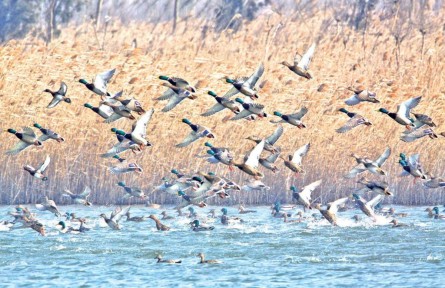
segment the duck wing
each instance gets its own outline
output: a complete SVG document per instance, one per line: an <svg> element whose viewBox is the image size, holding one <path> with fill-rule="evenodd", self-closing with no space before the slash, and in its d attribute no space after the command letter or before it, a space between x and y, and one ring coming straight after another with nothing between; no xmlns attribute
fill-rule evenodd
<svg viewBox="0 0 445 288"><path fill-rule="evenodd" d="M200 115L206 117L207 117L215 114L225 109L225 107L219 103L216 103L215 105L210 108L210 109L205 112Z"/></svg>
<svg viewBox="0 0 445 288"><path fill-rule="evenodd" d="M357 97L357 94L355 94L353 95L349 98L345 100L345 104L347 104L349 106L353 106L358 104L362 101Z"/></svg>
<svg viewBox="0 0 445 288"><path fill-rule="evenodd" d="M407 130L403 132L400 138L402 141L407 142L412 142L423 137L427 135L426 133L425 135L426 130L425 132L426 129L418 129L414 130Z"/></svg>
<svg viewBox="0 0 445 288"><path fill-rule="evenodd" d="M281 153L282 152L277 152L279 153L275 153L270 155L266 158L266 162L267 161L271 163L274 163L277 159Z"/></svg>
<svg viewBox="0 0 445 288"><path fill-rule="evenodd" d="M174 96L176 94L172 89L168 88L161 96L155 99L156 100L167 100Z"/></svg>
<svg viewBox="0 0 445 288"><path fill-rule="evenodd" d="M373 209L374 209L374 208L377 204L383 200L384 196L380 194L376 196L366 203Z"/></svg>
<svg viewBox="0 0 445 288"><path fill-rule="evenodd" d="M46 169L50 163L50 159L49 155L47 155L45 160L43 164L40 164L42 165L38 168L37 172L39 172L43 173Z"/></svg>
<svg viewBox="0 0 445 288"><path fill-rule="evenodd" d="M348 197L344 197L334 201L335 202L328 203L328 204L327 210L334 214L337 213L339 206L340 206L346 203L348 199Z"/></svg>
<svg viewBox="0 0 445 288"><path fill-rule="evenodd" d="M387 147L385 151L383 153L376 161L376 163L377 163L379 167L381 167L389 157L391 153L391 148L389 147Z"/></svg>
<svg viewBox="0 0 445 288"><path fill-rule="evenodd" d="M101 154L101 157L106 158L111 157L117 154L119 154L129 149L131 145L132 145L136 144L134 142L127 139L124 140L116 144L104 154Z"/></svg>
<svg viewBox="0 0 445 288"><path fill-rule="evenodd" d="M302 69L307 70L309 69L309 66L315 50L316 45L317 44L313 43L302 57L297 66Z"/></svg>
<svg viewBox="0 0 445 288"><path fill-rule="evenodd" d="M80 194L78 195L85 199L88 198L92 191L90 187L86 186L84 189L84 191Z"/></svg>
<svg viewBox="0 0 445 288"><path fill-rule="evenodd" d="M195 131L191 131L187 137L180 143L176 145L176 147L181 148L188 146L190 144L200 138L199 133L198 135Z"/></svg>
<svg viewBox="0 0 445 288"><path fill-rule="evenodd" d="M300 119L307 114L308 110L307 108L303 106L300 110L300 111L294 114L287 115L289 116L287 117L293 118L298 120L302 120Z"/></svg>
<svg viewBox="0 0 445 288"><path fill-rule="evenodd" d="M235 95L239 93L239 90L237 88L233 87L227 91L223 96L223 98L229 99L230 98Z"/></svg>
<svg viewBox="0 0 445 288"><path fill-rule="evenodd" d="M306 144L295 151L291 161L296 164L299 165L301 165L302 159L308 152L310 148L310 143L308 143Z"/></svg>
<svg viewBox="0 0 445 288"><path fill-rule="evenodd" d="M57 90L57 94L59 94L63 96L65 96L67 91L67 85L63 82L61 82L61 85L58 91Z"/></svg>
<svg viewBox="0 0 445 288"><path fill-rule="evenodd" d="M262 63L260 63L260 64L256 71L249 77L245 83L246 83L250 86L249 87L253 88L256 84L260 77L263 75L264 71L264 67Z"/></svg>
<svg viewBox="0 0 445 288"><path fill-rule="evenodd" d="M362 173L367 170L364 166L363 164L360 164L358 165L351 170L346 176L345 174L345 178L353 178L357 175L361 173Z"/></svg>
<svg viewBox="0 0 445 288"><path fill-rule="evenodd" d="M410 110L416 107L420 102L422 98L422 96L421 96L407 100L399 105L397 110L397 114L407 118L408 120L410 117Z"/></svg>
<svg viewBox="0 0 445 288"><path fill-rule="evenodd" d="M272 135L271 135L265 139L268 144L274 145L277 141L282 135L284 130L282 126L280 124L275 131L274 131Z"/></svg>
<svg viewBox="0 0 445 288"><path fill-rule="evenodd" d="M117 113L112 112L114 113L112 114L111 114L108 118L104 120L104 123L108 123L108 124L118 120L124 117Z"/></svg>
<svg viewBox="0 0 445 288"><path fill-rule="evenodd" d="M311 194L322 182L322 180L318 180L304 187L302 190L299 194L304 198L308 200L308 202L311 202Z"/></svg>
<svg viewBox="0 0 445 288"><path fill-rule="evenodd" d="M32 145L22 141L20 141L9 150L4 154L9 155L13 155L17 154Z"/></svg>
<svg viewBox="0 0 445 288"><path fill-rule="evenodd" d="M107 89L107 85L110 80L113 76L116 70L117 69L113 69L101 73L96 76L94 82L94 86L105 94L106 94Z"/></svg>
<svg viewBox="0 0 445 288"><path fill-rule="evenodd" d="M245 109L243 110L239 113L234 116L235 117L230 118L230 120L238 120L243 119L253 114L251 111Z"/></svg>
<svg viewBox="0 0 445 288"><path fill-rule="evenodd" d="M143 114L136 122L133 126L132 129L132 135L136 135L145 138L147 133L147 127L150 120L154 112L154 107Z"/></svg>
<svg viewBox="0 0 445 288"><path fill-rule="evenodd" d="M51 101L48 105L47 108L54 108L57 104L61 102L62 99L57 94Z"/></svg>
<svg viewBox="0 0 445 288"><path fill-rule="evenodd" d="M33 139L36 138L36 134L35 134L34 130L29 127L23 127L23 134L27 135L28 137L32 137Z"/></svg>
<svg viewBox="0 0 445 288"><path fill-rule="evenodd" d="M179 95L175 93L172 97L169 98L169 102L167 104L162 110L162 112L167 112L171 110L175 107L182 101L187 97L182 97Z"/></svg>
<svg viewBox="0 0 445 288"><path fill-rule="evenodd" d="M256 168L258 167L260 155L264 148L265 142L265 140L263 140L255 146L245 157L245 164L251 167Z"/></svg>
<svg viewBox="0 0 445 288"><path fill-rule="evenodd" d="M123 209L119 206L115 208L115 209L112 213L110 217L111 220L117 223L118 222L119 222L122 217L129 211L131 206L128 206Z"/></svg>
<svg viewBox="0 0 445 288"><path fill-rule="evenodd" d="M364 123L364 118L358 114L348 120L343 126L335 130L339 133L344 133L349 131L358 126Z"/></svg>

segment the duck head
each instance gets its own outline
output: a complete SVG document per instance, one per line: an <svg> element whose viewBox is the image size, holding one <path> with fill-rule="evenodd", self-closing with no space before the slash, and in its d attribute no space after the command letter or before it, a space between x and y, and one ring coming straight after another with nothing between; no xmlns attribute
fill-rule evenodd
<svg viewBox="0 0 445 288"><path fill-rule="evenodd" d="M66 225L64 221L59 221L57 225L60 226L61 226L62 230L66 228Z"/></svg>
<svg viewBox="0 0 445 288"><path fill-rule="evenodd" d="M273 111L275 112L273 113L275 116L282 117L283 114L277 111Z"/></svg>
<svg viewBox="0 0 445 288"><path fill-rule="evenodd" d="M214 146L209 142L205 142L204 146L205 145L207 147L213 148L212 147Z"/></svg>
<svg viewBox="0 0 445 288"><path fill-rule="evenodd" d="M188 119L184 118L182 120L183 123L189 124L187 125L192 125L192 124Z"/></svg>
<svg viewBox="0 0 445 288"><path fill-rule="evenodd" d="M79 82L85 85L90 84L84 79L80 79Z"/></svg>
<svg viewBox="0 0 445 288"><path fill-rule="evenodd" d="M207 152L206 150L207 154L214 156L215 156L215 152L212 150L207 150Z"/></svg>
<svg viewBox="0 0 445 288"><path fill-rule="evenodd" d="M122 181L118 182L117 185L121 187L125 187L126 185L126 183Z"/></svg>
<svg viewBox="0 0 445 288"><path fill-rule="evenodd" d="M116 133L118 135L124 136L126 135L125 131L114 128L111 128L111 132Z"/></svg>
<svg viewBox="0 0 445 288"><path fill-rule="evenodd" d="M200 177L196 176L194 176L193 175L192 180L199 182L201 185L203 182L203 181Z"/></svg>
<svg viewBox="0 0 445 288"><path fill-rule="evenodd" d="M167 76L162 75L158 77L160 78L159 79L161 80L168 81L170 78Z"/></svg>
<svg viewBox="0 0 445 288"><path fill-rule="evenodd" d="M235 80L228 78L226 78L226 82L232 84L236 83L235 82Z"/></svg>
<svg viewBox="0 0 445 288"><path fill-rule="evenodd" d="M399 156L402 160L406 160L406 155L404 153L400 153Z"/></svg>
<svg viewBox="0 0 445 288"><path fill-rule="evenodd" d="M217 175L213 172L209 172L208 175L212 176L216 176Z"/></svg>
<svg viewBox="0 0 445 288"><path fill-rule="evenodd" d="M357 194L353 193L352 195L355 200L360 200L361 197Z"/></svg>
<svg viewBox="0 0 445 288"><path fill-rule="evenodd" d="M178 192L178 196L185 196L186 195L184 191L179 190Z"/></svg>
<svg viewBox="0 0 445 288"><path fill-rule="evenodd" d="M71 99L70 98L66 98L65 96L64 101L67 103L71 103Z"/></svg>
<svg viewBox="0 0 445 288"><path fill-rule="evenodd" d="M33 127L40 129L43 127L37 123L35 123L34 122Z"/></svg>
<svg viewBox="0 0 445 288"><path fill-rule="evenodd" d="M119 155L114 155L112 158L119 160L121 162L122 162L126 159L121 158Z"/></svg>
<svg viewBox="0 0 445 288"><path fill-rule="evenodd" d="M290 188L291 191L294 192L298 192L297 188L296 187L292 185Z"/></svg>
<svg viewBox="0 0 445 288"><path fill-rule="evenodd" d="M208 95L212 96L213 97L217 97L217 94L216 93L212 91L208 91Z"/></svg>
<svg viewBox="0 0 445 288"><path fill-rule="evenodd" d="M12 133L10 134L15 134L18 132L15 130L10 128L6 130L8 131L6 132Z"/></svg>
<svg viewBox="0 0 445 288"><path fill-rule="evenodd" d="M348 111L344 108L340 108L339 111L347 114L348 113L350 112Z"/></svg>
<svg viewBox="0 0 445 288"><path fill-rule="evenodd" d="M92 104L87 103L86 104L85 102L84 107L91 109L95 108L91 105Z"/></svg>
<svg viewBox="0 0 445 288"><path fill-rule="evenodd" d="M277 200L274 204L273 210L274 208L275 212L279 212L281 208L281 203L278 201Z"/></svg>
<svg viewBox="0 0 445 288"><path fill-rule="evenodd" d="M435 214L439 214L439 209L437 206L432 209L435 213Z"/></svg>
<svg viewBox="0 0 445 288"><path fill-rule="evenodd" d="M227 208L222 208L221 211L223 214L223 215L227 215L227 211L228 213Z"/></svg>
<svg viewBox="0 0 445 288"><path fill-rule="evenodd" d="M199 227L200 225L200 221L198 220L193 220L195 221L191 222L191 225L194 227Z"/></svg>
<svg viewBox="0 0 445 288"><path fill-rule="evenodd" d="M377 111L385 114L389 114L389 111L384 108L381 108Z"/></svg>
<svg viewBox="0 0 445 288"><path fill-rule="evenodd" d="M244 104L244 101L240 98L236 98L235 101L241 104Z"/></svg>

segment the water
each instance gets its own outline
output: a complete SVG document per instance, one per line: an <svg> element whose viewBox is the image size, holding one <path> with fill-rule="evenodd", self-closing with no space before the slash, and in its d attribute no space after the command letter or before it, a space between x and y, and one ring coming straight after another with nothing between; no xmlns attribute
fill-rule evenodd
<svg viewBox="0 0 445 288"><path fill-rule="evenodd" d="M92 230L82 235L62 234L52 228L58 221L50 212L38 212L38 218L48 225L46 238L41 236L31 229L19 229L0 233L0 287L24 286L29 287L55 286L108 287L122 286L167 287L287 287L291 285L303 287L356 287L360 285L367 287L419 287L436 286L444 280L445 256L445 245L443 236L445 221L426 218L425 207L395 207L398 212L408 212L409 216L398 220L411 226L400 228L390 228L389 219L380 216L376 223L364 218L359 224L349 218L361 211L355 210L339 213L340 227L332 227L325 221L314 223L285 223L280 219L272 218L268 207L254 207L259 213L238 215L235 208L229 208L229 214L241 216L247 223L224 226L215 221L213 231L196 233L189 230L189 219L183 218L163 222L173 228L167 232L158 232L151 220L140 223L121 221L123 227L122 231L112 231L97 216L103 212L109 215L113 207L94 207L64 206L60 210L74 212L79 216L89 218L88 226L93 226ZM219 259L225 263L218 265L199 265L196 255L202 251L208 259ZM158 214L162 211L143 207L131 207L132 216ZM182 259L183 263L178 265L158 264L154 258L159 253L163 254L165 259ZM14 207L0 207L0 219L8 219L7 212L12 211ZM209 208L198 209L199 215L205 215Z"/></svg>

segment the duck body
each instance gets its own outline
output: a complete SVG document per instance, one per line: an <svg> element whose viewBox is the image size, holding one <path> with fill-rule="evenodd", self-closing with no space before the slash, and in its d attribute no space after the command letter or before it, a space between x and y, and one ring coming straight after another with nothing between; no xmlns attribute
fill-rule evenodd
<svg viewBox="0 0 445 288"><path fill-rule="evenodd" d="M380 167L384 164L391 154L391 148L389 147L388 146L378 159L374 161L366 157L362 158L354 154L351 155L356 161L359 164L353 168L345 177L348 178L353 178L357 175L362 173L366 171L368 171L374 174L386 175L386 172Z"/></svg>
<svg viewBox="0 0 445 288"><path fill-rule="evenodd" d="M156 225L156 229L159 231L169 231L170 229L171 228L167 226L161 223L161 222L155 215L151 214L150 216L149 214L149 218L153 220L154 221Z"/></svg>
<svg viewBox="0 0 445 288"><path fill-rule="evenodd" d="M89 103L85 103L84 106L85 107L90 109L100 116L105 120L109 118L114 112L112 108L106 105L101 105L98 107L94 107L90 104Z"/></svg>
<svg viewBox="0 0 445 288"><path fill-rule="evenodd" d="M353 91L354 93L351 97L346 100L345 99L345 104L352 106L356 105L362 102L379 103L381 102L376 98L376 93L370 91L365 89L348 89Z"/></svg>
<svg viewBox="0 0 445 288"><path fill-rule="evenodd" d="M405 101L398 106L397 112L390 112L384 108L380 108L378 111L387 115L398 123L405 126L410 129L415 128L414 120L410 118L411 109L415 108L420 102L422 98L422 96L418 96L420 97L413 98L406 101Z"/></svg>
<svg viewBox="0 0 445 288"><path fill-rule="evenodd" d="M217 96L217 94L212 91L208 91L208 95L212 96L216 101L217 103L208 110L200 115L207 117L215 114L225 109L228 109L237 114L241 111L239 106L236 102L225 97L221 97Z"/></svg>
<svg viewBox="0 0 445 288"><path fill-rule="evenodd" d="M168 259L164 259L160 256L158 256L154 259L157 259L157 263L161 263L174 264L178 264L182 263L182 260Z"/></svg>
<svg viewBox="0 0 445 288"><path fill-rule="evenodd" d="M217 260L207 260L205 259L205 255L202 253L200 253L196 256L200 257L200 262L197 263L202 264L218 264L222 263L221 261Z"/></svg>
<svg viewBox="0 0 445 288"><path fill-rule="evenodd" d="M91 91L100 96L110 96L110 93L107 92L107 85L115 73L117 69L113 69L101 73L97 75L96 76L93 83L89 83L84 79L80 79L79 82L85 85L86 88Z"/></svg>
<svg viewBox="0 0 445 288"><path fill-rule="evenodd" d="M347 111L344 107L338 110L344 113L350 118L346 124L345 124L341 127L335 130L339 133L344 133L349 131L358 126L361 125L371 126L372 124L369 120L360 115L356 113Z"/></svg>
<svg viewBox="0 0 445 288"><path fill-rule="evenodd" d="M387 182L383 181L371 181L363 177L357 182L365 186L366 187L359 191L361 192L365 192L370 190L376 193L386 196L391 196L394 194L393 193L389 191L389 186Z"/></svg>
<svg viewBox="0 0 445 288"><path fill-rule="evenodd" d="M60 143L65 141L63 137L53 131L52 130L43 128L42 126L35 122L33 126L37 128L41 131L42 135L37 139L42 142L43 142L49 139L51 139L55 140Z"/></svg>
<svg viewBox="0 0 445 288"><path fill-rule="evenodd" d="M270 121L273 123L286 123L290 124L299 128L299 129L306 128L306 126L302 121L301 119L307 114L308 110L306 107L302 107L299 112L292 114L283 114L277 111L274 112L274 115L279 117L282 119L278 121Z"/></svg>
<svg viewBox="0 0 445 288"><path fill-rule="evenodd" d="M214 230L214 226L207 226L200 224L200 221L196 219L190 223L192 231L196 232L209 231Z"/></svg>
<svg viewBox="0 0 445 288"><path fill-rule="evenodd" d="M129 211L130 207L129 205L128 207L127 207L123 209L120 207L116 207L114 211L112 212L110 217L109 218L103 213L99 216L103 218L105 222L111 229L116 230L121 230L121 227L119 223L120 219Z"/></svg>
<svg viewBox="0 0 445 288"><path fill-rule="evenodd" d="M404 153L400 153L400 157L399 164L402 166L403 170L401 176L406 176L411 175L416 178L426 179L429 177L424 172L421 165L419 160L420 156L419 154L415 154L411 155L408 159Z"/></svg>

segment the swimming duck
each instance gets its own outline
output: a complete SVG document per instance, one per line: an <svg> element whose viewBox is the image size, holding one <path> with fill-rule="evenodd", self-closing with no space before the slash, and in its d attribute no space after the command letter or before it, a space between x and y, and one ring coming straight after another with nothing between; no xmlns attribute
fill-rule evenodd
<svg viewBox="0 0 445 288"><path fill-rule="evenodd" d="M125 137L126 138L132 141L140 146L141 150L146 146L152 146L152 144L146 139L147 135L147 127L150 120L154 112L154 109L152 108L144 114L133 124L132 129L132 133L128 134L121 130L114 128L111 129L112 132Z"/></svg>
<svg viewBox="0 0 445 288"><path fill-rule="evenodd" d="M265 191L269 191L270 189L271 188L262 182L263 181L257 180L252 180L247 183L247 184L242 186L241 189L243 191L251 192L256 191L264 192Z"/></svg>
<svg viewBox="0 0 445 288"><path fill-rule="evenodd" d="M245 159L241 162L232 161L233 165L237 167L242 171L249 175L254 176L256 180L258 180L264 177L264 174L259 171L258 168L259 161L260 155L263 149L265 144L264 140L263 139L260 143L255 146L252 150L248 152L244 158Z"/></svg>
<svg viewBox="0 0 445 288"><path fill-rule="evenodd" d="M36 135L35 133L31 128L27 127L23 127L23 131L22 132L18 132L15 130L10 128L6 131L8 132L15 135L20 141L18 143L5 153L5 154L10 155L15 155L19 153L32 145L37 146L41 146L42 142L38 140Z"/></svg>
<svg viewBox="0 0 445 288"><path fill-rule="evenodd" d="M359 104L361 102L381 103L380 102L376 97L376 93L365 89L361 87L357 89L347 88L350 90L354 92L354 94L349 98L345 100L345 104L352 106Z"/></svg>
<svg viewBox="0 0 445 288"><path fill-rule="evenodd" d="M327 220L334 226L337 226L337 212L339 208L339 206L345 204L349 198L345 197L346 198L341 198L333 202L327 204L327 208L322 210L320 202L314 208L319 210L322 216Z"/></svg>
<svg viewBox="0 0 445 288"><path fill-rule="evenodd" d="M161 263L174 264L178 264L182 263L182 260L168 259L163 259L161 255L158 255L154 258L157 259L157 263Z"/></svg>
<svg viewBox="0 0 445 288"><path fill-rule="evenodd" d="M285 213L283 216L284 220L282 221L285 223L300 223L302 222L301 218L297 219L287 219L290 217Z"/></svg>
<svg viewBox="0 0 445 288"><path fill-rule="evenodd" d="M353 178L357 175L362 173L366 171L370 171L374 174L386 175L386 173L381 167L385 162L387 160L391 153L391 148L387 147L381 156L375 161L365 157L366 158L361 158L354 154L350 155L355 159L358 164L358 165L351 170L345 177L348 178Z"/></svg>
<svg viewBox="0 0 445 288"><path fill-rule="evenodd" d="M254 213L258 212L255 210L249 210L245 208L241 203L238 208L239 215L240 214Z"/></svg>
<svg viewBox="0 0 445 288"><path fill-rule="evenodd" d="M265 141L264 150L273 153L277 153L281 151L281 150L278 146L274 146L275 144L279 139L282 135L284 130L282 126L281 125L276 128L276 129L271 135L264 139ZM256 136L250 136L245 139L253 141L257 144L259 144L262 140L260 137Z"/></svg>
<svg viewBox="0 0 445 288"><path fill-rule="evenodd" d="M335 130L339 133L344 133L349 131L358 126L363 124L367 126L371 126L372 124L369 120L360 115L359 114L347 111L344 107L338 110L346 114L350 119L341 127Z"/></svg>
<svg viewBox="0 0 445 288"><path fill-rule="evenodd" d="M142 222L146 220L146 216L135 216L131 217L130 214L130 210L129 212L130 208L125 215L127 217L126 220L127 221L138 222Z"/></svg>
<svg viewBox="0 0 445 288"><path fill-rule="evenodd" d="M408 215L408 213L396 213L394 208L393 207L389 208L389 209L387 213L385 213L383 214L387 216L398 217L407 217Z"/></svg>
<svg viewBox="0 0 445 288"><path fill-rule="evenodd" d="M307 143L295 151L293 155L288 155L288 159L281 157L284 161L285 166L289 168L292 172L294 172L297 177L299 173L305 173L305 172L302 167L302 160L304 156L306 156L310 148L310 143Z"/></svg>
<svg viewBox="0 0 445 288"><path fill-rule="evenodd" d="M116 71L116 69L111 69L113 70L109 70L97 75L96 76L93 83L89 83L84 79L80 79L79 82L83 84L91 91L95 93L100 96L110 96L110 95L107 91L107 85L111 78L112 78Z"/></svg>
<svg viewBox="0 0 445 288"><path fill-rule="evenodd" d="M244 109L229 120L238 120L255 115L259 117L260 118L267 117L267 115L264 111L264 105L258 103L254 103L250 101L246 100L242 100L241 98L236 98L235 101L241 104L243 108Z"/></svg>
<svg viewBox="0 0 445 288"><path fill-rule="evenodd" d="M67 89L67 85L63 82L61 82L61 85L58 91L52 91L48 89L46 89L43 91L51 94L53 98L47 107L48 108L53 108L58 105L61 101L63 101L69 104L71 103L71 99L67 97L65 97L66 95Z"/></svg>
<svg viewBox="0 0 445 288"><path fill-rule="evenodd" d="M62 195L63 197L67 197L72 199L75 203L80 204L86 206L92 206L92 203L88 201L88 199L92 191L91 191L90 187L86 186L85 187L82 193L78 194L74 194L74 193L67 189L64 189L64 193Z"/></svg>
<svg viewBox="0 0 445 288"><path fill-rule="evenodd" d="M294 58L294 63L293 65L289 63L286 61L281 62L281 64L287 67L293 72L302 77L308 79L308 80L313 78L312 77L309 71L309 66L315 50L316 45L314 42L308 49L305 54L301 57L297 52Z"/></svg>
<svg viewBox="0 0 445 288"><path fill-rule="evenodd" d="M129 198L134 197L144 199L148 196L138 187L132 186L134 187L126 186L125 182L121 181L119 183L118 181L118 186L122 187L126 193L123 197L124 198Z"/></svg>
<svg viewBox="0 0 445 288"><path fill-rule="evenodd" d="M254 88L257 82L264 72L264 67L262 62L257 69L249 78L245 77L234 79L226 78L226 82L232 84L233 86L224 96L224 98L229 98L235 95L240 92L246 96L250 97L252 100L260 98L259 97L257 90Z"/></svg>
<svg viewBox="0 0 445 288"><path fill-rule="evenodd" d="M180 143L176 145L176 147L181 148L185 147L197 140L204 137L211 138L215 138L210 129L206 127L196 124L194 124L187 119L183 117L182 122L188 125L192 130L186 138Z"/></svg>
<svg viewBox="0 0 445 288"><path fill-rule="evenodd" d="M205 142L205 146L210 148L209 152L208 150L207 153L212 156L208 158L207 161L211 163L221 163L228 166L231 171L233 169L232 164L233 156L229 149L227 148L219 147L215 147L209 142Z"/></svg>
<svg viewBox="0 0 445 288"><path fill-rule="evenodd" d="M61 233L65 234L72 233L76 234L80 232L79 229L76 229L70 226L66 225L67 224L63 221L59 221L56 226L57 230Z"/></svg>
<svg viewBox="0 0 445 288"><path fill-rule="evenodd" d="M286 212L282 212L281 209L282 209L282 205L281 205L280 201L277 201L272 205L271 210L272 210L271 213L274 218L282 218L286 217L283 215L288 215L286 216L291 217L291 214Z"/></svg>
<svg viewBox="0 0 445 288"><path fill-rule="evenodd" d="M299 129L306 128L306 125L300 120L307 114L308 110L306 107L302 107L299 112L292 114L283 114L277 111L274 112L274 115L277 116L281 118L281 120L275 121L272 120L271 123L288 123L299 128Z"/></svg>
<svg viewBox="0 0 445 288"><path fill-rule="evenodd" d="M108 170L113 174L121 174L135 172L140 174L144 171L143 170L137 163L133 162L129 162L122 158L121 159L118 155L116 155L112 158L118 159L119 163L114 166L110 167L108 167Z"/></svg>
<svg viewBox="0 0 445 288"><path fill-rule="evenodd" d="M304 187L303 187L300 192L295 186L291 186L290 189L292 192L292 198L296 200L298 204L302 205L305 209L312 209L311 204L311 193L321 184L322 180L318 180Z"/></svg>
<svg viewBox="0 0 445 288"><path fill-rule="evenodd" d="M423 137L428 136L432 139L438 138L438 136L431 127L426 129L418 128L420 129L412 130L407 130L403 132L400 138L402 141L407 142L412 142Z"/></svg>
<svg viewBox="0 0 445 288"><path fill-rule="evenodd" d="M428 212L428 216L429 218L433 218L434 216L433 209L429 207L427 208L426 208L425 212Z"/></svg>
<svg viewBox="0 0 445 288"><path fill-rule="evenodd" d="M52 130L43 128L42 126L35 122L33 126L41 131L42 135L38 138L39 141L43 143L45 141L49 139L51 139L55 140L60 143L65 141L63 137L53 131Z"/></svg>
<svg viewBox="0 0 445 288"><path fill-rule="evenodd" d="M272 154L266 157L263 157L259 159L259 163L264 167L269 170L270 170L274 173L275 173L280 170L279 169L276 165L275 163L279 156L280 156L280 152L274 154Z"/></svg>
<svg viewBox="0 0 445 288"><path fill-rule="evenodd" d="M374 208L379 202L383 200L384 196L380 194L376 196L372 199L369 201L367 201L359 195L354 193L352 194L355 200L355 202L363 213L367 216L373 219L374 223L376 221L376 217L375 213Z"/></svg>
<svg viewBox="0 0 445 288"><path fill-rule="evenodd" d="M403 170L400 176L406 176L411 175L415 177L415 179L417 178L426 179L428 178L426 174L427 173L424 173L421 165L419 159L420 155L418 154L414 154L410 156L407 161L406 155L404 153L400 153L400 158L399 163L403 168Z"/></svg>
<svg viewBox="0 0 445 288"><path fill-rule="evenodd" d="M434 210L433 218L436 219L445 219L445 215L439 214L439 209L437 206L432 209L433 212Z"/></svg>
<svg viewBox="0 0 445 288"><path fill-rule="evenodd" d="M28 172L34 177L43 181L47 181L48 179L48 177L43 174L46 169L50 163L50 159L49 155L47 155L45 160L44 163L42 163L38 169L36 169L33 167L29 165L25 165L24 167L24 171L25 170Z"/></svg>
<svg viewBox="0 0 445 288"><path fill-rule="evenodd" d="M162 217L161 220L171 220L176 218L172 216L170 216L168 215L166 211L164 211L161 213Z"/></svg>
<svg viewBox="0 0 445 288"><path fill-rule="evenodd" d="M405 101L398 106L397 112L390 112L384 108L380 108L378 111L388 115L388 116L394 120L398 123L405 126L408 130L409 129L415 128L414 120L410 118L410 113L411 109L415 108L420 102L422 98L422 96L420 96L415 98L409 99Z"/></svg>
<svg viewBox="0 0 445 288"><path fill-rule="evenodd" d="M159 231L169 231L170 229L171 228L167 226L161 223L161 222L155 215L151 214L150 216L149 214L149 218L153 220L154 221L156 225L156 229Z"/></svg>
<svg viewBox="0 0 445 288"><path fill-rule="evenodd" d="M196 232L205 231L209 231L214 230L214 226L209 226L201 225L199 220L196 219L190 223L191 225L192 231Z"/></svg>
<svg viewBox="0 0 445 288"><path fill-rule="evenodd" d="M200 264L220 264L223 263L219 260L205 260L205 255L203 253L199 253L197 256L200 258L200 262L197 263Z"/></svg>
<svg viewBox="0 0 445 288"><path fill-rule="evenodd" d="M161 80L168 81L169 84L177 88L179 88L195 93L196 91L195 87L191 86L187 81L181 78L177 77L170 77L162 75L158 77Z"/></svg>
<svg viewBox="0 0 445 288"><path fill-rule="evenodd" d="M230 217L227 215L228 211L227 208L222 208L221 211L224 214L221 217L221 222L223 225L227 225L235 223L240 223L244 222L241 218L237 217Z"/></svg>
<svg viewBox="0 0 445 288"><path fill-rule="evenodd" d="M390 227L395 228L406 227L409 225L402 223L398 222L398 220L397 219L393 219L390 223L394 224Z"/></svg>
<svg viewBox="0 0 445 288"><path fill-rule="evenodd" d="M430 174L429 172L428 176L431 178L426 181L423 182L423 185L428 188L433 189L441 187L445 187L445 179L441 177L436 177Z"/></svg>
<svg viewBox="0 0 445 288"><path fill-rule="evenodd" d="M49 200L47 196L42 196L43 201L42 202L41 204L37 204L35 205L38 210L43 211L48 211L54 214L58 217L62 216L57 207L57 206L53 200Z"/></svg>
<svg viewBox="0 0 445 288"><path fill-rule="evenodd" d="M90 109L100 116L104 119L108 119L114 112L112 108L106 105L101 105L98 107L94 107L90 104L89 103L85 103L84 106L85 107Z"/></svg>
<svg viewBox="0 0 445 288"><path fill-rule="evenodd" d="M376 193L386 196L391 196L394 194L393 193L389 191L389 186L387 182L383 181L372 181L368 180L364 177L362 177L357 183L364 185L366 186L357 193L363 193L370 190Z"/></svg>
<svg viewBox="0 0 445 288"><path fill-rule="evenodd" d="M216 93L212 91L208 91L208 95L212 96L217 102L217 103L208 110L200 115L206 117L207 117L215 114L227 108L228 109L236 114L237 114L242 111L237 103L238 102L233 101L226 97L219 97Z"/></svg>
<svg viewBox="0 0 445 288"><path fill-rule="evenodd" d="M119 223L120 219L129 211L130 207L130 206L127 207L123 209L122 208L118 206L119 207L116 207L114 211L111 214L109 219L104 213L100 214L100 217L102 217L108 226L114 230L121 230L121 227Z"/></svg>

